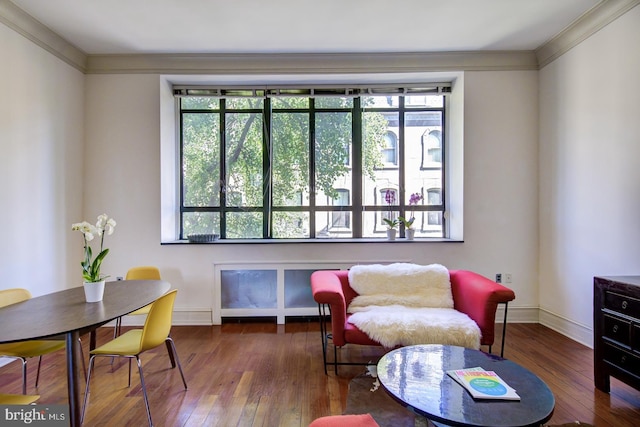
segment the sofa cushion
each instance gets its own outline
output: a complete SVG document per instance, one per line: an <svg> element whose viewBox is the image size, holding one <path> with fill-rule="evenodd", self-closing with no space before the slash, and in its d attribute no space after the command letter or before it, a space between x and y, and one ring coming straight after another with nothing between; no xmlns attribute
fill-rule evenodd
<svg viewBox="0 0 640 427"><path fill-rule="evenodd" d="M369 413L366 414L346 415L338 415L321 417L313 421L308 427L380 427Z"/></svg>
<svg viewBox="0 0 640 427"><path fill-rule="evenodd" d="M372 306L358 309L359 311L350 315L347 321L364 332L367 336L388 348L399 346L422 344L438 344L453 345L476 349L480 347L481 332L477 324L465 314L449 308L416 308L394 305L390 306Z"/></svg>
<svg viewBox="0 0 640 427"><path fill-rule="evenodd" d="M431 307L452 309L454 306L448 269L442 265L434 264L424 266L406 263L396 263L387 265L378 264L353 266L349 271L349 284L359 294L349 303L348 312L354 312L356 307L399 305L420 308Z"/></svg>

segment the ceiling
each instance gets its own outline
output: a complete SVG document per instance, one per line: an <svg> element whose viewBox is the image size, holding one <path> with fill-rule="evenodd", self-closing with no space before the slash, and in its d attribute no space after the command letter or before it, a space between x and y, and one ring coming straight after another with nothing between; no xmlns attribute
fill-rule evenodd
<svg viewBox="0 0 640 427"><path fill-rule="evenodd" d="M337 53L490 51L533 50L543 45L598 4L601 0L285 0L57 0L11 0L14 4L86 54L229 53Z"/></svg>

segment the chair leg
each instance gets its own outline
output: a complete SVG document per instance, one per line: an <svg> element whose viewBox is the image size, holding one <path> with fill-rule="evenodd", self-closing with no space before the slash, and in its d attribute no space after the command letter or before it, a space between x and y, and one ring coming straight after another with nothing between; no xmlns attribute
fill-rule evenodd
<svg viewBox="0 0 640 427"><path fill-rule="evenodd" d="M82 424L84 419L85 415L86 408L88 395L90 390L90 383L91 373L94 363L95 355L90 356L89 367L86 377L86 385L85 392L82 409L81 416L81 420L80 424Z"/></svg>
<svg viewBox="0 0 640 427"><path fill-rule="evenodd" d="M38 359L37 373L36 378L35 386L37 389L39 382L39 378L41 366L42 356L41 354Z"/></svg>
<svg viewBox="0 0 640 427"><path fill-rule="evenodd" d="M169 342L170 338L168 338L165 342L167 350L170 360L172 368L174 368L176 367L176 363L175 359L174 352L171 347L171 343Z"/></svg>
<svg viewBox="0 0 640 427"><path fill-rule="evenodd" d="M121 317L118 317L114 326L114 330L113 339L117 338L118 335L119 337L121 330ZM113 365L115 357L111 357L111 359L110 364Z"/></svg>
<svg viewBox="0 0 640 427"><path fill-rule="evenodd" d="M23 381L22 388L23 395L27 395L27 359L25 358L18 358L21 360L22 364L22 377Z"/></svg>
<svg viewBox="0 0 640 427"><path fill-rule="evenodd" d="M82 347L82 342L80 338L78 338L80 355L82 364L83 372L85 380L86 382L87 376L87 370L84 357L84 353Z"/></svg>
<svg viewBox="0 0 640 427"><path fill-rule="evenodd" d="M142 369L141 362L138 356L136 356L136 360L137 362L143 395L146 408L149 426L150 427L154 426L153 425L150 410L148 398Z"/></svg>
<svg viewBox="0 0 640 427"><path fill-rule="evenodd" d="M169 350L174 356L181 375L185 390L186 388L187 390L187 385L183 372L179 359L175 345L175 344L171 337L167 337L165 341L166 345ZM171 360L174 360L173 356Z"/></svg>
<svg viewBox="0 0 640 427"><path fill-rule="evenodd" d="M128 386L130 389L131 385L131 360L132 360L129 356L128 361L129 359L128 374ZM137 356L136 357L137 359Z"/></svg>
<svg viewBox="0 0 640 427"><path fill-rule="evenodd" d="M503 324L502 336L501 347L501 352L500 357L504 357L505 337L506 337L507 317L508 302L503 303L505 306Z"/></svg>

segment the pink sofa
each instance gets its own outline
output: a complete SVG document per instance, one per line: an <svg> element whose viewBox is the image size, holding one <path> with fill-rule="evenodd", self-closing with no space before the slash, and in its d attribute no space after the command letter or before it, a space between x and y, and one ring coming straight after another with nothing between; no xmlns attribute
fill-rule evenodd
<svg viewBox="0 0 640 427"><path fill-rule="evenodd" d="M323 270L312 273L310 281L314 300L319 304L322 337L325 368L325 374L327 365L333 365L337 373L337 365L353 365L354 363L338 362L336 347L341 347L348 343L364 345L380 345L348 321L347 307L357 293L349 286L348 270ZM455 309L466 314L478 324L482 335L480 344L488 346L490 353L495 337L494 331L496 312L498 304L505 304L505 311L501 355L504 351L504 334L506 330L506 312L508 302L515 299L515 295L512 290L474 272L463 270L449 270L450 279ZM334 345L334 361L327 361L328 339L331 339Z"/></svg>

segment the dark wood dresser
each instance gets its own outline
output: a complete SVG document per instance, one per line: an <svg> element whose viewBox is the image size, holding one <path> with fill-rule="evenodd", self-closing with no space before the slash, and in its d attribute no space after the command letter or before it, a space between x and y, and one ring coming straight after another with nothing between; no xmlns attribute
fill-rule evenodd
<svg viewBox="0 0 640 427"><path fill-rule="evenodd" d="M610 392L610 376L614 377L639 390L640 390L640 276L614 276L610 277L594 277L594 376L595 386L599 389L606 392Z"/></svg>

